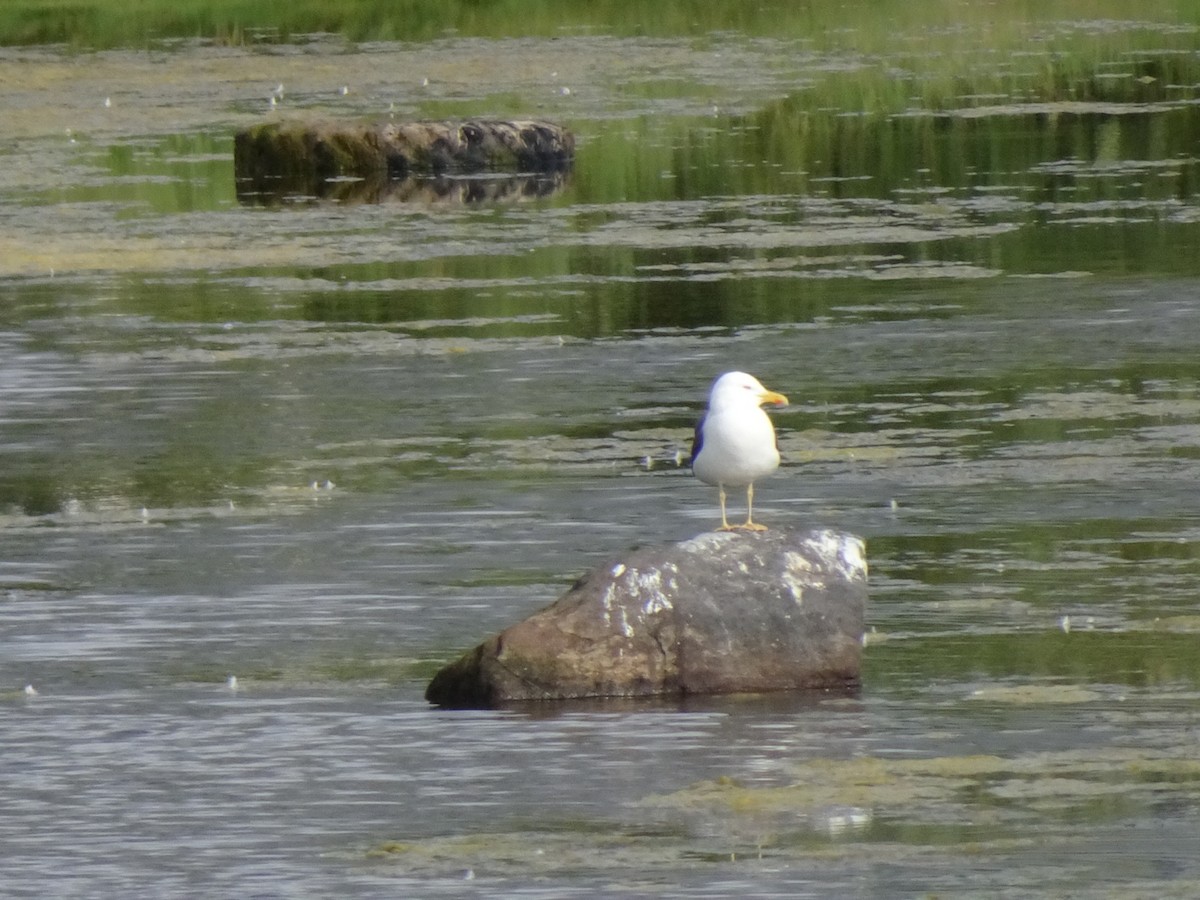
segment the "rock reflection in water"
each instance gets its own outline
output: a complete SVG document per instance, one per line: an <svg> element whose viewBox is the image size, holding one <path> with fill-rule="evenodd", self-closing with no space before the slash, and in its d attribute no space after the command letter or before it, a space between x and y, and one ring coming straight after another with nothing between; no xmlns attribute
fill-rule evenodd
<svg viewBox="0 0 1200 900"><path fill-rule="evenodd" d="M288 205L328 202L350 205L392 203L471 205L493 203L513 203L546 198L562 192L569 182L568 172L511 175L414 176L402 179L391 179L384 177L321 179L313 177L264 177L238 180L237 196L241 205L272 208Z"/></svg>

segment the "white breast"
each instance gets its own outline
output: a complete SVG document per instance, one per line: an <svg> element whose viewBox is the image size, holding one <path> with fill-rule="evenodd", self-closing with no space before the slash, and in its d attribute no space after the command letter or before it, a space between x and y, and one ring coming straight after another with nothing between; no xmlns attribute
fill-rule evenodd
<svg viewBox="0 0 1200 900"><path fill-rule="evenodd" d="M775 470L780 462L773 425L765 412L756 406L727 408L710 411L703 422L703 440L699 454L693 465L694 474L705 483L732 486L747 485Z"/></svg>

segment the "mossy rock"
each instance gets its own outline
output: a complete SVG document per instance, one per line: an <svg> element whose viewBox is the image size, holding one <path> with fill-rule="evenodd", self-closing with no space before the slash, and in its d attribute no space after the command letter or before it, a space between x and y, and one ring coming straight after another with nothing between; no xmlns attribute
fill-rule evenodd
<svg viewBox="0 0 1200 900"><path fill-rule="evenodd" d="M315 181L351 177L369 178L383 175L394 180L411 176L490 172L559 172L570 167L574 156L574 136L562 127L542 120L474 120L455 122L382 123L287 121L268 122L242 129L235 135L235 177L240 183L279 180Z"/></svg>

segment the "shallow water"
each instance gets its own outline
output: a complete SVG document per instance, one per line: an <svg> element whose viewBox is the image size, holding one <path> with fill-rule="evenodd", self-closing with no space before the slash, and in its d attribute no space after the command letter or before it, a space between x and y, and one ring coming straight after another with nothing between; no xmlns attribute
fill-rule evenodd
<svg viewBox="0 0 1200 900"><path fill-rule="evenodd" d="M88 84L65 89L75 61L52 48L8 51L15 118L0 184L0 844L7 896L207 895L772 897L983 892L999 895L1190 895L1197 884L1200 565L1200 264L1192 103L1168 99L1133 112L1001 108L939 117L814 117L829 139L799 141L794 87L830 61L797 55L795 42L723 35L701 42L602 38L347 48L332 40L274 54L186 45L169 55L96 54ZM535 707L494 713L437 712L421 696L439 664L557 596L582 570L640 543L687 538L713 525L716 497L686 473L691 426L713 376L746 368L794 401L775 415L785 467L755 494L768 524L841 526L867 537L872 577L865 683L860 697L779 697ZM559 192L524 202L239 202L232 179L232 127L261 117L276 80L300 111L420 114L491 111L539 92L538 113L568 120L581 137L578 166ZM398 103L390 82L418 85L427 71L433 96ZM481 95L471 76L494 64L492 91ZM885 162L851 154L857 146L893 151Z"/></svg>

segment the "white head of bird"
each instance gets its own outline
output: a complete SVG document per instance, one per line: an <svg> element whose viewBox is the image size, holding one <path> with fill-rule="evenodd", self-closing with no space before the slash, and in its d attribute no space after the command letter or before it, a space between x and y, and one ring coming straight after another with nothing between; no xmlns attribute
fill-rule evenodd
<svg viewBox="0 0 1200 900"><path fill-rule="evenodd" d="M723 530L765 530L765 526L753 522L752 515L754 482L777 468L780 460L772 421L762 409L762 405L785 406L788 402L786 396L767 389L755 377L743 372L730 372L722 375L714 383L710 393L707 411L696 427L692 458L693 471L700 480L718 487ZM739 525L729 525L726 516L726 487L745 487L747 496L747 520Z"/></svg>

